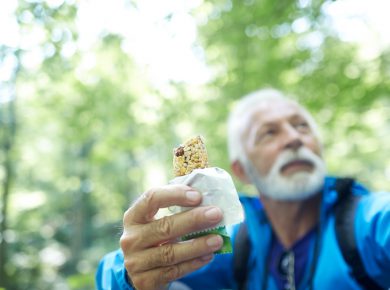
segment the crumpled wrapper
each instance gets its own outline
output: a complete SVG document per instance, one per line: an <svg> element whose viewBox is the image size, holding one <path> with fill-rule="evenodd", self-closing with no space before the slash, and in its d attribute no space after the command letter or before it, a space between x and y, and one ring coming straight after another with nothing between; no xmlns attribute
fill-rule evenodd
<svg viewBox="0 0 390 290"><path fill-rule="evenodd" d="M212 168L196 169L189 174L175 178L168 183L173 184L185 184L195 189L201 193L203 197L202 202L200 206L217 206L223 211L223 220L214 228L206 230L200 233L193 233L183 238L185 239L190 239L205 234L216 233L221 235L224 240L224 247L218 253L226 253L231 252L231 248L230 239L224 227L242 222L244 218L244 213L235 187L232 179L229 173L222 169L217 167L210 167ZM169 211L173 214L179 213L190 209L193 207L186 207L175 206L169 207Z"/></svg>
<svg viewBox="0 0 390 290"><path fill-rule="evenodd" d="M229 173L222 169L217 167L209 167L211 168L197 169L193 170L190 174L174 178L168 183L173 184L185 184L195 189L201 193L203 197L201 206L216 206L220 208L224 215L223 219L218 226L226 226L236 224L242 222L244 218L243 210L235 187L232 179ZM189 209L191 208L175 206L168 209L173 213L178 213Z"/></svg>

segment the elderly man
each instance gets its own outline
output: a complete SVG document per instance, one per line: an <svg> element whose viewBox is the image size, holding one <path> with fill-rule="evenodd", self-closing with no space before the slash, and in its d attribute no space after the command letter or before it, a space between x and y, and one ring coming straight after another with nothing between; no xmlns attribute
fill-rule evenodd
<svg viewBox="0 0 390 290"><path fill-rule="evenodd" d="M258 192L258 197L243 197L242 201L245 211L247 232L238 230L242 225L234 228L232 236L236 254L213 255L222 245L222 239L217 235L205 236L184 242L177 242L177 238L186 234L215 226L222 218L222 211L215 207L196 207L189 211L154 221L154 216L158 209L174 205L195 206L201 202L201 195L190 187L174 185L164 186L146 191L124 215L124 231L120 241L121 250L107 255L100 264L97 275L98 289L194 289L198 290L219 289L320 289L364 289L358 278L350 274L350 267L344 258L336 233L336 205L340 194L335 187L337 178L327 177L322 154L322 148L315 123L309 113L302 107L276 90L268 89L253 93L241 99L230 116L228 125L229 149L232 171L241 181L253 184ZM390 195L385 193L370 194L365 188L355 182L349 188L352 196L361 196L351 217L351 228L352 238L356 243L356 252L361 262L363 271L376 287L390 288ZM248 242L244 245L249 252L244 262L244 281L238 281L233 264L244 246L237 242L244 234Z"/></svg>

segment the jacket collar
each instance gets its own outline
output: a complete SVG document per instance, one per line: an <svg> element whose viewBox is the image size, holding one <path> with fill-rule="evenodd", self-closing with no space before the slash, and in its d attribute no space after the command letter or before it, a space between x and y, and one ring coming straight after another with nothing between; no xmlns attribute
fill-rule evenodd
<svg viewBox="0 0 390 290"><path fill-rule="evenodd" d="M321 192L322 196L322 200L321 211L326 214L332 210L338 199L339 194L335 188L336 181L338 178L334 176L325 176L323 188ZM260 223L267 223L268 221L264 209L263 211L263 206L259 198L250 199L251 208L257 213L257 217ZM353 189L354 194L364 195L368 193L368 190L360 184L355 182Z"/></svg>

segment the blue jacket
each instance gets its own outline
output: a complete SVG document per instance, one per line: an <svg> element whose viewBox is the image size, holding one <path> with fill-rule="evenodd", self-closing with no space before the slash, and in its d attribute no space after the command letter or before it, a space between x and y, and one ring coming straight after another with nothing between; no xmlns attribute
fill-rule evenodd
<svg viewBox="0 0 390 290"><path fill-rule="evenodd" d="M355 217L355 234L358 248L367 272L375 281L386 289L390 287L390 193L379 193L371 194L361 185L355 184L353 188L353 194L364 195L358 205ZM309 289L311 279L313 289L361 289L350 275L348 267L342 256L335 236L334 217L333 209L338 194L334 189L335 178L328 177L325 181L322 200L318 249L318 256L314 258L313 251L315 244L314 239L310 244L308 261L303 279L297 289ZM267 289L277 289L274 279L264 271L266 263L266 257L270 247L272 231L258 198L245 197L241 199L245 212L251 244L257 246L252 249L249 259L248 290L260 290L265 278L267 280ZM224 254L215 256L214 260L206 266L186 276L180 280L192 289L199 290L236 289L233 271L233 254ZM106 255L99 264L96 279L97 289L101 290L132 289L126 279L126 273L123 263L123 253L119 250ZM232 238L233 244L238 227L233 228ZM313 263L316 258L317 262Z"/></svg>

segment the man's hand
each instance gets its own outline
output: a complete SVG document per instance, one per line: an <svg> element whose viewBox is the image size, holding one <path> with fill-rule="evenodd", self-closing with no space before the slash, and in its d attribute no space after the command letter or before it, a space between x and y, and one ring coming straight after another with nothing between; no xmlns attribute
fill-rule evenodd
<svg viewBox="0 0 390 290"><path fill-rule="evenodd" d="M198 207L181 213L155 220L154 217L159 209L175 205L184 206L198 206L201 201L201 195L188 186L182 185L169 185L162 187L155 188L146 192L125 212L123 221L124 229L120 242L124 255L126 269L133 284L138 290L150 290L163 289L166 284L179 278L207 264L212 258L215 251L221 248L223 242L221 237L217 235L210 235L183 242L178 242L178 238L189 233L216 226L222 219L222 211L215 207Z"/></svg>

